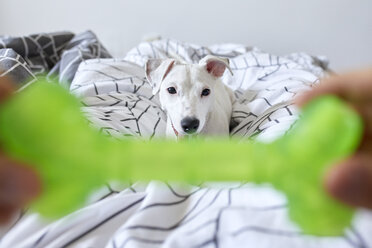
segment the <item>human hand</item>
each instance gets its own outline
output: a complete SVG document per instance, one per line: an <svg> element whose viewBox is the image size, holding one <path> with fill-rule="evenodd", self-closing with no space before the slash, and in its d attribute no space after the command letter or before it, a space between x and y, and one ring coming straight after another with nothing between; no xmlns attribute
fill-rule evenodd
<svg viewBox="0 0 372 248"><path fill-rule="evenodd" d="M359 112L364 122L364 134L360 146L354 155L330 169L325 178L325 188L331 195L347 204L358 207L364 207L372 209L372 69L368 69L354 72L338 76L334 76L323 81L311 91L307 92L299 97L296 101L299 106L302 106L312 99L322 95L332 94L340 97L343 99Z"/></svg>
<svg viewBox="0 0 372 248"><path fill-rule="evenodd" d="M1 150L1 140L0 142L0 224L6 223L15 211L23 207L40 192L40 184L37 176L34 171L22 164L13 160L5 155ZM15 88L7 78L0 77L0 104L10 97Z"/></svg>

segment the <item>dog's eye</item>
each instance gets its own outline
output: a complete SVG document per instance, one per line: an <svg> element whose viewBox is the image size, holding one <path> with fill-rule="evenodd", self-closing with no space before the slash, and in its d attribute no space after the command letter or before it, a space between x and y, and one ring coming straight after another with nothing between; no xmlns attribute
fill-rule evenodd
<svg viewBox="0 0 372 248"><path fill-rule="evenodd" d="M204 89L201 94L203 96L208 96L210 93L210 89Z"/></svg>
<svg viewBox="0 0 372 248"><path fill-rule="evenodd" d="M174 87L171 87L167 88L168 93L171 94L176 94L177 92L175 88Z"/></svg>

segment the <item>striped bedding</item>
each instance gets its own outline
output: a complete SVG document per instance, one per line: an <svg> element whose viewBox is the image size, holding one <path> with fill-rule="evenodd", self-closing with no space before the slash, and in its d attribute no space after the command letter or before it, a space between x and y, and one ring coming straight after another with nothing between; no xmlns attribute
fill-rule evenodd
<svg viewBox="0 0 372 248"><path fill-rule="evenodd" d="M273 140L287 131L299 115L292 103L294 96L312 88L325 73L327 65L326 59L301 53L279 56L264 52L256 48L233 44L223 44L206 47L168 39L140 43L123 58L112 58L92 32L76 35L68 33L35 35L30 38L22 37L26 42L13 44L9 37L0 41L0 69L24 85L25 69L31 78L27 83L32 83L40 71L53 71L48 77L55 77L84 103L83 111L92 125L105 134L119 138L151 139L164 136L166 117L160 106L157 96L152 95L150 87L145 79L143 67L146 59L172 57L195 63L208 54L229 58L233 75L226 73L222 81L233 89L237 99L233 107L233 127L230 134L243 140L252 137L265 142ZM66 217L53 221L44 219L36 213L24 211L16 218L13 225L3 229L0 247L172 247L253 247L257 248L280 247L335 247L339 248L372 247L372 213L365 210L358 210L352 225L342 237L314 237L303 232L289 220L285 196L267 184L257 185L247 182L202 182L197 185L169 182L152 181L148 182L109 182L88 199L85 207ZM17 45L26 46L29 39L41 44L42 57L34 53L30 58L30 49L20 49ZM51 38L45 44L41 42L43 36ZM49 51L48 43L57 49Z"/></svg>

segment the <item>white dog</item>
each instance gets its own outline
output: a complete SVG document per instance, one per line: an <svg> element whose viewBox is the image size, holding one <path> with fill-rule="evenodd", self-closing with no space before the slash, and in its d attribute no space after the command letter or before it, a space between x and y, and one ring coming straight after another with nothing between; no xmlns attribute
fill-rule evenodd
<svg viewBox="0 0 372 248"><path fill-rule="evenodd" d="M227 59L220 58L209 55L200 60L199 64L185 64L173 59L151 59L146 62L146 76L153 89L153 94L159 93L160 102L163 109L167 114L167 128L166 133L167 137L181 138L188 135L197 134L210 135L214 136L219 135L228 135L234 97L233 92L226 86L220 80L227 67L231 72Z"/></svg>

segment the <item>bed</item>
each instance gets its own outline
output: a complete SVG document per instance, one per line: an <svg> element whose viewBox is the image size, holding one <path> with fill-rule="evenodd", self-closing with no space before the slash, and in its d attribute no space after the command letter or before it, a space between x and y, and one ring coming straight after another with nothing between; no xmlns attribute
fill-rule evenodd
<svg viewBox="0 0 372 248"><path fill-rule="evenodd" d="M265 142L269 142L284 134L298 117L299 113L293 103L294 97L316 85L320 78L327 75L328 65L326 58L300 53L278 56L262 51L258 48L235 44L220 44L206 47L170 39L161 39L150 42L142 42L129 51L123 58L113 58L101 43L94 33L88 31L80 34L75 34L68 32L42 33L29 36L0 38L0 70L5 72L0 76L9 76L23 88L35 82L38 77L57 78L61 85L80 98L84 106L82 110L91 125L107 135L117 138L127 138L151 140L165 135L166 115L160 107L158 97L154 96L144 74L144 64L148 58L180 57L190 63L195 63L208 54L229 58L233 75L225 73L221 81L234 90L236 98L233 108L231 136L244 140L252 138ZM334 247L343 248L372 246L372 212L358 209L352 224L341 237L315 237L302 232L288 217L285 196L272 188L269 184L257 185L247 182L202 182L197 185L173 182L109 182L88 199L85 207L59 220L47 220L35 213L25 210L18 215L10 226L2 230L0 247L199 247Z"/></svg>

